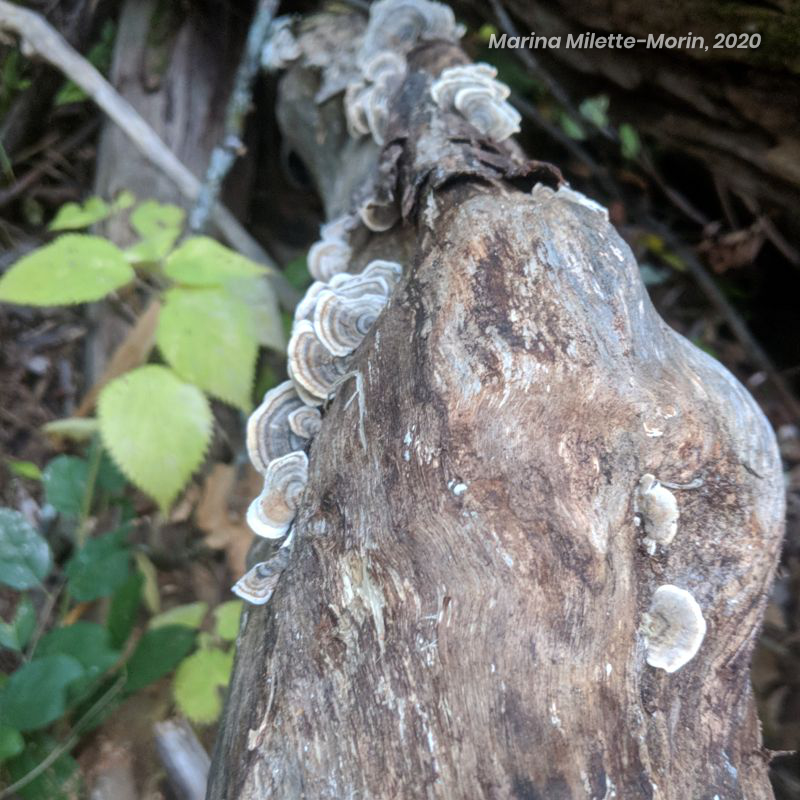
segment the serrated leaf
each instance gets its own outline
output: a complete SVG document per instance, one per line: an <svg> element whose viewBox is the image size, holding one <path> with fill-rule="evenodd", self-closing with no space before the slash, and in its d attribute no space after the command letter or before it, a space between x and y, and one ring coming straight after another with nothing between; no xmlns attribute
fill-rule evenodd
<svg viewBox="0 0 800 800"><path fill-rule="evenodd" d="M61 755L40 774L15 793L25 800L72 800L83 796L81 775L76 762L69 754L65 753ZM48 758L53 751L59 747L59 743L51 736L39 736L34 741L28 742L23 752L6 764L12 783L28 775Z"/></svg>
<svg viewBox="0 0 800 800"><path fill-rule="evenodd" d="M23 597L18 605L13 619L9 622L0 621L0 646L19 652L23 650L33 632L36 622L36 612L29 598Z"/></svg>
<svg viewBox="0 0 800 800"><path fill-rule="evenodd" d="M84 669L77 659L65 654L55 654L35 659L23 665L13 673L0 694L0 716L5 724L24 732L45 727L63 715L66 707L67 688L75 681L84 675Z"/></svg>
<svg viewBox="0 0 800 800"><path fill-rule="evenodd" d="M200 649L184 660L177 669L173 686L174 695L178 706L187 718L198 724L210 724L218 718L222 708L222 698L220 690L225 688L229 682L233 664L233 652L228 653L216 648Z"/></svg>
<svg viewBox="0 0 800 800"><path fill-rule="evenodd" d="M174 280L189 286L208 287L219 286L228 280L234 278L251 277L265 274L268 270L263 266L222 245L209 237L200 236L187 239L168 257L164 267L165 274Z"/></svg>
<svg viewBox="0 0 800 800"><path fill-rule="evenodd" d="M42 472L36 464L30 461L11 459L7 459L6 462L9 469L13 474L17 476L34 480L42 480Z"/></svg>
<svg viewBox="0 0 800 800"><path fill-rule="evenodd" d="M7 508L0 508L0 584L4 584L18 590L26 589L38 586L51 569L52 559L49 545L25 518L22 514Z"/></svg>
<svg viewBox="0 0 800 800"><path fill-rule="evenodd" d="M148 200L140 204L130 215L130 224L140 236L140 241L126 250L126 257L133 262L157 262L164 258L172 249L180 234L185 217L185 211L176 205L162 204L154 200Z"/></svg>
<svg viewBox="0 0 800 800"><path fill-rule="evenodd" d="M81 442L88 441L98 430L99 426L97 420L78 417L72 417L50 421L42 426L42 431L47 434L56 437L60 437L77 442Z"/></svg>
<svg viewBox="0 0 800 800"><path fill-rule="evenodd" d="M208 603L201 601L195 602L174 607L151 618L148 627L153 629L170 625L179 625L195 629L199 628L208 610Z"/></svg>
<svg viewBox="0 0 800 800"><path fill-rule="evenodd" d="M157 365L146 365L117 378L104 387L99 396L98 407L101 434L106 448L122 471L133 483L152 496L165 511L196 468L200 465L211 437L212 416L208 400L198 388L182 381L170 369Z"/></svg>
<svg viewBox="0 0 800 800"><path fill-rule="evenodd" d="M70 230L86 228L95 223L108 217L112 212L112 208L108 206L102 198L94 196L89 198L82 204L71 202L67 203L60 208L55 217L47 228L52 231Z"/></svg>
<svg viewBox="0 0 800 800"><path fill-rule="evenodd" d="M59 513L76 516L80 514L87 484L89 467L85 459L73 456L61 455L51 460L45 468L43 475L43 482L46 502L53 506Z"/></svg>
<svg viewBox="0 0 800 800"><path fill-rule="evenodd" d="M286 353L286 340L277 297L270 282L262 278L233 279L226 284L227 290L242 303L248 307L254 335L258 344L281 353Z"/></svg>
<svg viewBox="0 0 800 800"><path fill-rule="evenodd" d="M250 397L258 348L249 308L223 289L207 288L173 288L166 293L155 340L165 359L179 375L222 400L247 410L251 407Z"/></svg>
<svg viewBox="0 0 800 800"><path fill-rule="evenodd" d="M127 663L127 674L126 693L133 693L155 681L172 671L188 654L193 649L196 635L192 629L182 626L166 626L146 632L139 641L135 650Z"/></svg>
<svg viewBox="0 0 800 800"><path fill-rule="evenodd" d="M232 600L221 604L214 609L215 627L215 632L217 636L226 641L234 641L238 634L240 619L243 607L243 602L239 600Z"/></svg>
<svg viewBox="0 0 800 800"><path fill-rule="evenodd" d="M83 602L112 595L128 579L130 562L130 551L126 544L127 530L124 528L90 540L66 563L65 570L70 594L75 600Z"/></svg>
<svg viewBox="0 0 800 800"><path fill-rule="evenodd" d="M24 748L24 741L19 731L6 725L0 725L0 763L21 753Z"/></svg>
<svg viewBox="0 0 800 800"><path fill-rule="evenodd" d="M141 572L134 572L128 578L117 590L112 597L106 623L109 633L111 647L116 648L121 648L127 640L132 632L135 624L141 600L144 577Z"/></svg>
<svg viewBox="0 0 800 800"><path fill-rule="evenodd" d="M0 301L38 306L57 306L99 300L110 292L132 281L135 275L121 251L108 241L100 237L78 234L68 234L60 237L50 244L33 251L14 264L0 279Z"/></svg>

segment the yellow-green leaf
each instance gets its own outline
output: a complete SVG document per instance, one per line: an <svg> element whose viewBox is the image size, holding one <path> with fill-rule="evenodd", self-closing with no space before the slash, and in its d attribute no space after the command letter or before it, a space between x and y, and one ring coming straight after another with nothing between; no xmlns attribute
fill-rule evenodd
<svg viewBox="0 0 800 800"><path fill-rule="evenodd" d="M263 277L255 278L242 278L229 281L226 286L229 292L249 308L255 337L259 345L269 348L282 353L286 353L286 339L277 298L271 283Z"/></svg>
<svg viewBox="0 0 800 800"><path fill-rule="evenodd" d="M222 708L222 689L228 685L233 664L233 652L227 653L216 648L200 649L184 660L177 669L173 687L175 699L182 712L191 720L199 724L210 724L218 718Z"/></svg>
<svg viewBox="0 0 800 800"><path fill-rule="evenodd" d="M176 606L151 618L149 622L149 628L155 628L167 625L180 625L196 629L200 626L208 610L208 603L201 601L197 601L192 603Z"/></svg>
<svg viewBox="0 0 800 800"><path fill-rule="evenodd" d="M98 300L107 294L131 281L135 274L121 251L111 243L101 237L79 234L65 234L48 245L33 251L15 263L0 280L0 301L41 306L64 305Z"/></svg>
<svg viewBox="0 0 800 800"><path fill-rule="evenodd" d="M250 277L266 273L267 269L208 237L201 236L187 239L167 259L164 270L167 275L177 282L192 286L218 286L232 278Z"/></svg>
<svg viewBox="0 0 800 800"><path fill-rule="evenodd" d="M77 442L88 441L98 431L98 424L97 419L76 417L70 417L45 423L42 427L42 431L47 434L53 436L66 438Z"/></svg>
<svg viewBox="0 0 800 800"><path fill-rule="evenodd" d="M215 623L215 633L222 639L226 641L231 641L235 640L238 632L241 613L243 608L243 604L241 600L232 600L223 603L216 607L213 612Z"/></svg>
<svg viewBox="0 0 800 800"><path fill-rule="evenodd" d="M83 205L73 202L67 203L60 208L55 217L48 227L52 231L83 229L107 217L113 212L106 202L99 197L94 196L88 198Z"/></svg>
<svg viewBox="0 0 800 800"><path fill-rule="evenodd" d="M130 215L130 224L142 239L126 250L126 257L133 262L157 262L168 254L179 237L185 217L185 212L179 206L158 203L152 199L141 203Z"/></svg>
<svg viewBox="0 0 800 800"><path fill-rule="evenodd" d="M132 482L155 499L164 512L202 461L212 433L212 416L208 401L198 388L182 381L170 370L160 365L146 365L123 375L106 385L99 395L98 414L103 442L116 463Z"/></svg>
<svg viewBox="0 0 800 800"><path fill-rule="evenodd" d="M220 399L246 410L250 408L250 398L258 346L249 307L223 289L205 288L175 288L166 292L157 330L156 341L165 359L181 377L193 383Z"/></svg>

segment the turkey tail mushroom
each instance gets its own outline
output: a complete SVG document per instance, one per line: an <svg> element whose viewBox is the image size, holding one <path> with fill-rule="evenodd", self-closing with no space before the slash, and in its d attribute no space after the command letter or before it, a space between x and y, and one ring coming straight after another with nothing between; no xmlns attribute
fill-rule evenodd
<svg viewBox="0 0 800 800"><path fill-rule="evenodd" d="M250 505L247 512L247 522L254 533L265 538L276 539L284 536L291 525L297 510L308 479L308 459L305 451L296 451L271 461L267 469L262 492Z"/></svg>
<svg viewBox="0 0 800 800"><path fill-rule="evenodd" d="M305 391L308 404L318 406L322 404L337 381L347 370L343 359L335 356L321 343L316 334L312 323L307 320L300 320L295 323L288 347L288 356L290 373L294 382Z"/></svg>
<svg viewBox="0 0 800 800"><path fill-rule="evenodd" d="M350 298L335 291L327 290L319 294L315 308L313 326L318 339L333 356L345 357L355 350L364 338L387 302L387 295L368 294Z"/></svg>
<svg viewBox="0 0 800 800"><path fill-rule="evenodd" d="M262 403L255 409L248 419L246 435L246 444L251 463L262 474L266 473L269 463L277 458L300 448L304 442L291 429L289 423L289 414L302 407L304 402L297 393L292 381L285 381L267 392L264 396Z"/></svg>

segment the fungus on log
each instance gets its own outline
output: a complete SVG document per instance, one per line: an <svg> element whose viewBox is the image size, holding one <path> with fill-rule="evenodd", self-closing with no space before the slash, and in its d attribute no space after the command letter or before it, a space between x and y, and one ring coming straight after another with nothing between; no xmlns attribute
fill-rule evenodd
<svg viewBox="0 0 800 800"><path fill-rule="evenodd" d="M666 326L649 302L633 256L598 205L564 186L556 169L527 159L512 140L490 140L455 106L435 102L430 89L446 69L467 64L448 14L424 0L380 0L369 23L357 14L319 14L296 30L299 56L281 78L278 112L284 135L316 180L330 219L348 220L322 237L337 244L335 264L321 257L315 277L331 285L346 249L348 273L381 259L406 267L387 304L353 353L321 362L313 323L316 287L299 319L291 365L302 400L321 409L322 423L309 448L308 482L290 533L281 547L260 540L253 550L259 561L237 587L257 603L244 614L235 669L210 778L209 798L575 798L771 798L749 682L748 663L780 546L784 498L773 431L751 397L722 366ZM365 46L394 50L407 64L395 89L368 101L382 110L377 138L345 119L346 88L364 83ZM642 477L679 490L658 548L642 548L642 514L649 535L655 518ZM362 224L359 210L369 197L396 208L397 224L382 232ZM681 601L688 612L672 619Z"/></svg>

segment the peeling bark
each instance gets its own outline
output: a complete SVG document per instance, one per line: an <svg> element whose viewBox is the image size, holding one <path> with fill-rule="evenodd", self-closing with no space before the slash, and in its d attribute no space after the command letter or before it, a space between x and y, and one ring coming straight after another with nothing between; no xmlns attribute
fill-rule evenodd
<svg viewBox="0 0 800 800"><path fill-rule="evenodd" d="M515 146L482 142L457 119L435 115L428 94L431 76L465 57L453 46L433 42L409 54L410 74L394 105L387 147L347 138L338 95L317 103L320 73L301 61L282 78L280 116L285 135L314 175L330 215L346 210L365 183L399 197L405 223L384 235L360 235L358 262L381 256L405 262L406 276L351 363L363 379L365 450L360 441L353 381L340 388L310 449L310 473L289 565L268 605L246 611L235 670L210 779L208 798L660 798L772 798L749 684L748 663L781 543L783 509L781 470L771 428L751 397L723 367L670 329L651 306L630 250L597 207L559 184L558 171L525 160ZM656 589L667 583L688 590L699 604L709 629L696 657L672 675L647 665L644 619ZM671 486L680 513L676 538L650 556L635 514L637 485L645 473ZM322 52L345 75L361 25L355 17L322 16L304 30L308 52Z"/></svg>

